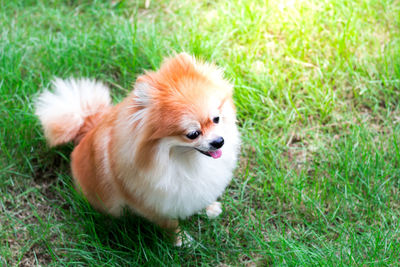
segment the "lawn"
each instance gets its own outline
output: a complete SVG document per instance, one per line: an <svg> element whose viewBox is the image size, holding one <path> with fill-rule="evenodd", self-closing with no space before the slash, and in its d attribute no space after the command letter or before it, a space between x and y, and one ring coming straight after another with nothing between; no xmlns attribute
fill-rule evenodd
<svg viewBox="0 0 400 267"><path fill-rule="evenodd" d="M143 1L36 0L0 1L0 265L85 265L108 266L130 265L239 266L292 265L400 265L400 2L396 0L338 0L204 1L152 0L146 9ZM53 77L93 77L109 84L114 102L121 100L131 89L136 77L146 69L157 69L163 58L176 52L186 51L206 60L215 62L225 69L226 76L235 84L235 100L242 139L241 157L233 180L221 199L224 211L218 219L211 221L203 214L193 216L180 224L195 240L190 247L174 248L159 228L131 214L117 219L96 212L73 188L69 162L72 144L50 149L46 144L38 120L34 115L33 102L38 93L49 86Z"/></svg>

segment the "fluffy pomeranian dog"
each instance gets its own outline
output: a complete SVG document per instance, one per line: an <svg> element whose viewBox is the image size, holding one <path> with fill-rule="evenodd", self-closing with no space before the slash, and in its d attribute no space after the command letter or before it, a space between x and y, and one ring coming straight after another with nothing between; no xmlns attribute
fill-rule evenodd
<svg viewBox="0 0 400 267"><path fill-rule="evenodd" d="M118 217L125 207L155 223L173 232L179 233L178 219L184 219L204 209L210 218L218 216L221 212L221 204L216 201L231 180L238 156L240 139L236 123L235 109L232 98L233 86L223 78L223 71L214 65L198 61L184 52L165 60L157 72L148 72L138 77L133 91L120 103L112 107L108 87L98 82L86 79L72 79L66 80L56 79L53 83L54 91L45 91L36 100L36 113L40 119L49 145L54 146L72 141L76 144L71 156L72 173L77 187L96 209ZM182 245L182 235L175 235L175 245Z"/></svg>

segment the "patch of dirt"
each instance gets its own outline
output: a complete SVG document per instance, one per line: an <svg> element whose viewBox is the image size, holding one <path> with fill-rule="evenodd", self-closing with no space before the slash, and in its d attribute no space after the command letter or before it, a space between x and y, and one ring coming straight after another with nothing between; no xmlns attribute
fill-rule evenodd
<svg viewBox="0 0 400 267"><path fill-rule="evenodd" d="M20 266L34 266L38 265L45 266L51 263L52 259L44 242L55 243L55 244L60 242L59 234L51 228L61 222L65 219L60 209L53 206L61 207L66 201L56 192L55 187L59 181L54 171L58 171L49 167L45 167L37 170L32 176L32 178L25 178L15 177L13 185L6 188L8 194L3 196L1 202L6 204L2 206L0 220L5 227L3 230L6 234L6 239L2 244L9 248L11 253L10 257L6 260L10 266L15 265L17 260L20 260ZM39 233L37 231L43 231L43 236ZM38 237L46 241L37 240ZM49 226L51 229L44 229Z"/></svg>
<svg viewBox="0 0 400 267"><path fill-rule="evenodd" d="M287 150L283 152L283 157L287 159L290 165L289 167L292 169L296 170L298 172L310 158L310 147L307 141L305 140L300 136L294 133L292 133L292 134L288 141L286 146Z"/></svg>
<svg viewBox="0 0 400 267"><path fill-rule="evenodd" d="M28 250L23 256L20 262L20 266L28 267L33 266L48 266L49 264L52 260L51 256L45 251L43 247L36 244Z"/></svg>

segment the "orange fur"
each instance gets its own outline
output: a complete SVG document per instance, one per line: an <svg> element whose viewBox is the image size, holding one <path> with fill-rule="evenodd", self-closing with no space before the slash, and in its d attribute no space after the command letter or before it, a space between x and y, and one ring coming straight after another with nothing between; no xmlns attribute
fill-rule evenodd
<svg viewBox="0 0 400 267"><path fill-rule="evenodd" d="M128 185L131 181L126 180L126 173L130 173L133 179L137 179L134 173L150 170L154 163L154 151L162 138L174 136L185 142L192 142L183 136L187 133L181 124L182 118L186 116L199 123L203 135L215 127L207 107L210 95L214 96L218 104L218 110L227 102L232 105L232 86L222 78L216 79L213 73L219 71L215 66L204 63L198 63L191 57L186 54L180 54L175 57L164 62L158 72L148 72L138 78L137 83L142 83L149 87L148 93L153 101L150 107L146 107L146 121L140 136L136 128L140 127L138 121L129 125L129 118L142 109L139 102L133 92L124 101L113 107L108 107L84 118L83 124L75 131L65 138L61 137L68 125L61 121L54 126L52 135L57 135L59 140L64 141L73 139L77 145L71 155L71 162L72 172L78 187L93 206L102 211L116 215L121 214L122 206L126 204L136 212L163 227L178 231L178 221L161 215L152 207L147 205L140 194L134 194ZM136 186L144 191L151 186L147 179L135 181ZM121 159L122 150L135 158L135 162L129 163L129 155ZM135 141L135 151L129 151Z"/></svg>
<svg viewBox="0 0 400 267"><path fill-rule="evenodd" d="M80 128L75 128L71 125L75 125L77 119L71 116L64 116L64 121L54 121L50 123L50 127L45 132L46 137L49 141L50 146L54 146L65 143L73 139L78 135L79 129Z"/></svg>

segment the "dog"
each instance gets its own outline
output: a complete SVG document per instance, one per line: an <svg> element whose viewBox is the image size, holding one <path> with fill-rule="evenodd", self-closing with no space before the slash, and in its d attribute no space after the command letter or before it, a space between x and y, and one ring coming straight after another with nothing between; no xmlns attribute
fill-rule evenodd
<svg viewBox="0 0 400 267"><path fill-rule="evenodd" d="M54 90L41 93L35 102L36 114L40 119L48 145L54 146L73 141L76 145L71 155L71 166L75 184L95 209L118 217L126 207L172 233L180 233L178 221L199 212L205 208L208 217L213 218L222 213L221 204L216 201L231 180L238 157L240 145L240 136L236 123L236 112L232 97L233 85L223 77L223 71L215 65L201 61L186 53L180 53L163 61L158 71L149 71L138 77L134 85L134 90L120 103L113 107L109 94L109 89L103 84L94 80L84 79L53 80ZM176 246L182 245L182 234L174 234Z"/></svg>

